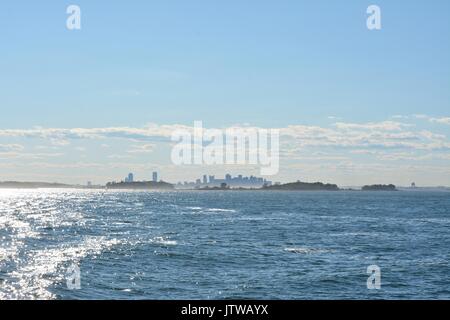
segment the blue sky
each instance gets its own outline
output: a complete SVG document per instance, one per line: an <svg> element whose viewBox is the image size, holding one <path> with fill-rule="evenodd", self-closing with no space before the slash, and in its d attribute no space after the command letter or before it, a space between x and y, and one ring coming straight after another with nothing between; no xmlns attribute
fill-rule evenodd
<svg viewBox="0 0 450 320"><path fill-rule="evenodd" d="M373 179L365 174L365 169L392 165L392 182L405 183L413 179L428 185L443 184L450 179L446 146L450 129L445 119L450 115L450 26L448 1L330 1L206 1L32 1L3 1L0 10L0 129L9 130L92 128L108 128L115 127L142 128L151 123L161 125L192 125L194 120L202 120L206 126L221 128L237 124L248 124L259 127L285 128L300 125L335 130L337 122L351 124L383 123L390 120L411 125L400 130L417 135L416 140L425 139L424 131L439 135L444 146L381 151L387 154L402 155L404 159L384 164L383 156L374 156L372 148L365 153L373 156L360 159L364 145L353 150L316 146L314 151L304 149L303 154L325 154L330 157L348 158L349 173L343 176L343 169L334 167L327 161L310 159L316 167L308 167L305 159L294 162L288 158L278 180L287 180L291 177L328 180L349 185ZM168 165L168 147L151 140L153 147L138 157L120 160L124 167L114 167L100 174L92 165L107 165L109 157L128 150L135 144L148 145L149 141L130 141L108 137L100 143L94 139L74 139L58 136L63 143L55 143L55 137L36 138L26 134L4 134L0 135L0 180L11 179L53 180L82 182L86 179L102 182L125 175L129 171L142 171L141 176L154 167L166 171L167 178L192 179L206 169L198 168L189 174ZM366 8L372 4L380 5L382 14L382 31L369 31L366 27ZM82 12L82 30L72 31L66 29L66 7L71 4L79 5ZM34 153L43 155L33 169L29 161ZM365 127L375 135L390 132L380 127L381 132ZM114 145L114 150L102 150L99 145ZM209 171L227 172L228 168L215 168ZM430 177L430 167L437 171ZM423 162L416 160L427 155Z"/></svg>

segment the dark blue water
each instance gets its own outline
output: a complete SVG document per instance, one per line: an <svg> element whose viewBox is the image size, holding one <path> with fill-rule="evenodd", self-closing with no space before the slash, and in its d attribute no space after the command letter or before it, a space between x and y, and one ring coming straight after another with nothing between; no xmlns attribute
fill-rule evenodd
<svg viewBox="0 0 450 320"><path fill-rule="evenodd" d="M47 190L26 191L0 190L0 299L243 299L450 299L450 193L394 192L390 193L354 192L191 192L111 192L64 190L55 191ZM66 282L66 270L73 265L79 266L81 274L81 290L68 290ZM381 290L367 290L368 265L378 265L381 270Z"/></svg>

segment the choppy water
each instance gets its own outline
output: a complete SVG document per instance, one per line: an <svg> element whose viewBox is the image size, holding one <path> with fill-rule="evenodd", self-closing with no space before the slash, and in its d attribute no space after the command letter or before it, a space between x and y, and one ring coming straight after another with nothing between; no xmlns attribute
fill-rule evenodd
<svg viewBox="0 0 450 320"><path fill-rule="evenodd" d="M412 299L450 299L450 193L396 192L392 193L326 192L116 192L65 190L0 190L0 299L220 299L237 298L272 299ZM372 292L366 288L367 266L375 264L382 269L382 289ZM72 265L79 265L81 272L81 290L68 290L65 278L67 269Z"/></svg>

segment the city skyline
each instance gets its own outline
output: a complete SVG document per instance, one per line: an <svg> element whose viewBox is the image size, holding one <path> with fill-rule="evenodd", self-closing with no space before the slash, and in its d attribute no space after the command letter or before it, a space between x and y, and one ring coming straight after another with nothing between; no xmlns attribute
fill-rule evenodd
<svg viewBox="0 0 450 320"><path fill-rule="evenodd" d="M245 176L241 174L234 177L230 174L226 174L223 178L219 178L215 175L211 175L203 174L202 178L198 178L194 181L179 181L175 186L179 188L206 187L219 187L225 184L228 187L240 188L238 187L247 188L260 188L264 186L268 186L272 185L272 181L268 180L264 178L253 176Z"/></svg>
<svg viewBox="0 0 450 320"><path fill-rule="evenodd" d="M158 171L153 171L151 180L147 179L144 177L140 177L131 172L124 178L119 181L108 181L108 183L124 183L147 182L151 181L154 182L166 182L172 184L176 187L181 188L210 187L220 187L224 182L229 187L233 187L260 188L264 186L271 186L273 182L264 178L251 175L252 176L244 176L242 173L234 177L230 174L226 174L222 179L214 175L203 174L201 178L198 178L193 181L170 181L158 180ZM86 186L91 187L92 185L92 181L87 181Z"/></svg>
<svg viewBox="0 0 450 320"><path fill-rule="evenodd" d="M308 184L321 183L328 183L335 184L331 181L306 180L299 178L286 181L272 181L265 178L251 175L246 177L244 174L238 174L234 176L228 173L221 178L213 174L204 174L199 178L193 178L182 181L175 181L159 179L159 171L153 171L150 179L146 176L137 176L132 172L128 173L123 179L111 179L104 183L95 183L90 180L84 183L73 183L54 181L30 181L0 180L0 184L15 185L20 188L23 183L24 186L31 185L44 187L46 185L59 188L64 186L75 187L83 187L94 188L107 186L109 184L132 183L145 183L149 182L156 183L158 182L172 185L177 189L194 189L206 187L221 187L225 185L232 188L254 188L258 189L263 187L280 185L300 182ZM450 185L418 185L413 180L410 184L398 185L395 187L414 189L422 188L441 189L450 189ZM393 185L392 183L380 183L353 185L340 185L341 188L363 187L369 185L375 186L378 185Z"/></svg>
<svg viewBox="0 0 450 320"><path fill-rule="evenodd" d="M280 130L280 169L277 175L264 177L273 181L288 182L298 180L332 182L342 186L387 183L408 186L413 181L421 186L448 185L450 178L450 43L449 1L436 0L431 7L427 1L376 1L382 12L382 30L370 31L366 25L368 2L301 1L287 0L281 4L262 0L258 5L236 1L219 3L197 0L187 3L177 0L169 4L136 1L131 5L98 1L77 1L82 13L81 30L67 30L66 4L31 3L21 0L5 4L7 10L0 11L0 36L4 49L0 53L0 180L103 184L111 180L120 180L132 170L136 176L148 176L158 167L168 181L189 180L209 172L222 176L228 173L260 176L260 167L253 165L216 166L194 165L177 166L171 162L172 132L180 128L191 130L195 120L203 121L205 128L224 130L230 127L276 129Z"/></svg>

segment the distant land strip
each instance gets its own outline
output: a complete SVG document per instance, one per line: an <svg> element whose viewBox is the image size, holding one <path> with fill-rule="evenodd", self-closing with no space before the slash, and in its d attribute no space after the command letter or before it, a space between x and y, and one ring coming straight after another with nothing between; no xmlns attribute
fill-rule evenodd
<svg viewBox="0 0 450 320"><path fill-rule="evenodd" d="M57 188L95 189L128 190L177 190L174 184L162 181L157 182L153 181L119 182L110 182L105 185L88 186L65 184L61 183L33 182L3 181L5 182L0 182L0 188L20 189ZM259 188L231 188L225 184L223 184L219 187L213 187L193 188L189 190L209 191L220 190L254 190L277 191L361 191L398 191L397 187L392 184L384 185L380 184L374 185L366 185L360 189L341 189L335 184L326 184L319 182L311 183L298 181L289 183L266 186Z"/></svg>

